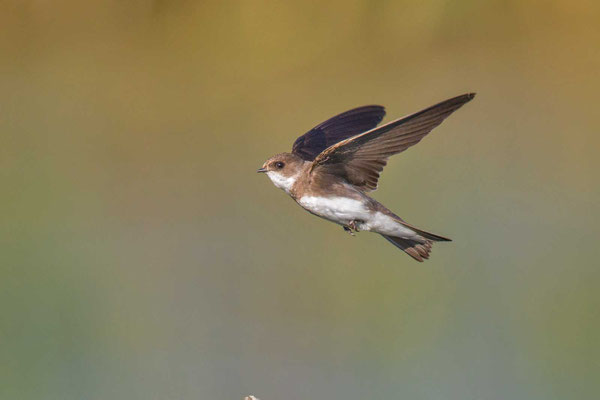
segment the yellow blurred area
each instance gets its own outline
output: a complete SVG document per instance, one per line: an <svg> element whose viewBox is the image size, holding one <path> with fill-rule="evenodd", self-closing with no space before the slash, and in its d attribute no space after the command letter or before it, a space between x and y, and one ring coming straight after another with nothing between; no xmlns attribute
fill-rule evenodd
<svg viewBox="0 0 600 400"><path fill-rule="evenodd" d="M597 239L600 235L599 135L600 3L589 1L246 1L137 0L133 1L0 1L0 165L2 221L0 234L0 399L238 399L251 392L263 400L395 398L452 399L588 399L599 397L600 305ZM374 197L413 224L454 239L452 243L435 245L431 260L419 265L374 234L362 233L351 239L340 227L308 215L256 171L269 156L290 149L295 138L332 115L363 104L385 104L389 121L469 90L479 94L417 146L389 161Z"/></svg>

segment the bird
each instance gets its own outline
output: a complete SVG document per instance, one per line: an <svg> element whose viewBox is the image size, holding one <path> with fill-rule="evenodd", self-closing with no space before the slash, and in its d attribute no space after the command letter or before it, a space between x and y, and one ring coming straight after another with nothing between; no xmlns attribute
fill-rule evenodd
<svg viewBox="0 0 600 400"><path fill-rule="evenodd" d="M384 107L379 105L368 105L352 109L330 118L296 139L290 152L277 154L266 160L257 172L266 174L275 186L286 193L308 212L342 226L344 230L354 236L354 232L365 231L377 233L420 263L429 258L434 242L449 242L449 238L426 231L406 222L368 194L377 189L379 177L390 156L401 152L418 143L447 117L475 97L475 93L467 93L449 99L407 116L379 126L386 112Z"/></svg>

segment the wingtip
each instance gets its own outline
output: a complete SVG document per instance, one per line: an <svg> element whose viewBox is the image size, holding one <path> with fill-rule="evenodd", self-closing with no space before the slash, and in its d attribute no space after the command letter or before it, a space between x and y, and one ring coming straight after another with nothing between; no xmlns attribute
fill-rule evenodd
<svg viewBox="0 0 600 400"><path fill-rule="evenodd" d="M457 108L459 108L463 105L469 102L476 96L476 92L468 92L450 99L445 102L443 102L440 104L446 103L453 104L457 106Z"/></svg>

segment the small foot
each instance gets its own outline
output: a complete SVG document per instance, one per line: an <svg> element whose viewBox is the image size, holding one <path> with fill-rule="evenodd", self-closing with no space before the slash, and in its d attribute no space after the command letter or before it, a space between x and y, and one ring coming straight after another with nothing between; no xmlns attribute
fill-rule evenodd
<svg viewBox="0 0 600 400"><path fill-rule="evenodd" d="M361 223L363 221L359 221L353 220L348 224L348 227L352 229L357 232L359 232L359 230L357 226L357 223Z"/></svg>
<svg viewBox="0 0 600 400"><path fill-rule="evenodd" d="M351 235L351 236L355 236L355 235L350 227L346 226L343 226L344 231L345 231Z"/></svg>

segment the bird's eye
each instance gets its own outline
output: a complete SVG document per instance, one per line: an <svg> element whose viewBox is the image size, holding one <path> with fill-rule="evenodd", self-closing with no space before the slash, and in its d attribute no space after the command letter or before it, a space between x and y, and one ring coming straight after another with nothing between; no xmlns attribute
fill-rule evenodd
<svg viewBox="0 0 600 400"><path fill-rule="evenodd" d="M282 162L276 162L275 164L276 168L281 169L284 167L284 163Z"/></svg>

